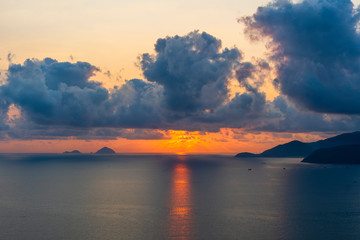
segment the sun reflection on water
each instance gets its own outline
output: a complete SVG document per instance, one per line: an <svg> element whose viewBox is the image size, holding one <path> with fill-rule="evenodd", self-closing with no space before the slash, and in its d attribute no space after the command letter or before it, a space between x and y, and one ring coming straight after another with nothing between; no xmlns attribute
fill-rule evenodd
<svg viewBox="0 0 360 240"><path fill-rule="evenodd" d="M183 162L177 162L175 166L173 171L171 184L170 195L170 207L168 223L169 223L169 231L168 233L169 239L181 239L186 240L190 239L194 235L193 228L193 209L191 189L190 182L190 172L188 167L184 161L185 160L184 156L179 156L179 160Z"/></svg>

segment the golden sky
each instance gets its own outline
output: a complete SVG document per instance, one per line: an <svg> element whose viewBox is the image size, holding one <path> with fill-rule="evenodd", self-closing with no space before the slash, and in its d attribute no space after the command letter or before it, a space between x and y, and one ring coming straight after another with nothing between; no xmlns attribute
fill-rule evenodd
<svg viewBox="0 0 360 240"><path fill-rule="evenodd" d="M17 0L13 1L0 1L0 28L2 32L0 55L2 59L1 65L3 69L7 66L6 55L10 52L16 55L13 61L21 63L28 58L39 58L51 57L61 61L70 61L70 55L77 61L86 61L91 63L105 71L110 70L115 81L118 74L123 79L128 79L140 77L140 72L134 64L139 54L147 52L153 52L154 43L161 37L186 34L196 29L207 32L222 40L224 46L231 47L235 45L246 50L245 57L260 56L265 48L260 44L250 44L242 34L242 26L237 23L237 18L254 12L258 6L267 2L263 0L245 1L226 0L198 1L174 1L156 0L151 1L139 0L135 1L125 0L120 1L106 0L102 1L88 0L65 1L25 0Z"/></svg>

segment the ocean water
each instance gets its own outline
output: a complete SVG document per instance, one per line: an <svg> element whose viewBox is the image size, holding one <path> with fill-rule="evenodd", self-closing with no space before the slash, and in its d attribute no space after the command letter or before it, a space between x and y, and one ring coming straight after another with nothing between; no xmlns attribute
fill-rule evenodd
<svg viewBox="0 0 360 240"><path fill-rule="evenodd" d="M235 159L230 156L198 155L180 156L172 155L116 155L112 156L76 155L51 155L1 154L0 159L0 239L52 240L63 239L196 239L230 239L253 240L272 239L297 240L318 239L335 240L360 239L360 166L350 165L321 165L300 163L301 159Z"/></svg>

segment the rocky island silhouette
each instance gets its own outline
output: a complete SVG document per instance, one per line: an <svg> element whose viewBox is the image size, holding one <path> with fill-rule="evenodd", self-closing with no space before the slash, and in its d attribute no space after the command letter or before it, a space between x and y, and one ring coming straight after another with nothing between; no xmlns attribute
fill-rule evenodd
<svg viewBox="0 0 360 240"><path fill-rule="evenodd" d="M356 163L360 163L360 130L355 132L342 134L326 139L308 143L304 143L296 140L284 144L278 145L259 154L244 152L235 155L236 158L257 158L266 157L273 158L300 157L304 157L303 162L314 163L341 163L345 164L349 163L353 164Z"/></svg>

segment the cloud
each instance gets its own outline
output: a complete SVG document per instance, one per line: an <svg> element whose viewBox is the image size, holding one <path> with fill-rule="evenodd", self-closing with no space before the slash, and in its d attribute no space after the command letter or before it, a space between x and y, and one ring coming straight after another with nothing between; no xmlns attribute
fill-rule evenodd
<svg viewBox="0 0 360 240"><path fill-rule="evenodd" d="M229 80L233 75L235 67L239 64L242 57L240 52L237 48L227 49L229 48L221 49L221 41L210 35L204 32L194 31L185 36L178 36L162 38L158 39L155 45L155 55L145 54L141 55L140 64L145 77L148 81L156 83L164 87L165 105L167 109L181 115L193 115L205 110L212 111L224 103L228 96L228 91L227 84Z"/></svg>
<svg viewBox="0 0 360 240"><path fill-rule="evenodd" d="M7 59L9 63L11 63L15 57L15 54L14 54L10 52L7 54Z"/></svg>
<svg viewBox="0 0 360 240"><path fill-rule="evenodd" d="M47 126L92 127L141 127L152 126L155 117L151 115L153 108L152 104L156 102L157 95L160 90L156 86L137 79L131 80L119 88L112 89L111 91L101 86L99 82L90 80L98 69L90 64L85 62L70 63L68 62L58 62L53 59L47 58L41 61L39 60L26 60L23 65L17 64L10 65L7 75L6 83L0 86L0 94L2 98L2 108L6 112L8 105L13 104L20 109L25 119L35 124Z"/></svg>
<svg viewBox="0 0 360 240"><path fill-rule="evenodd" d="M155 129L202 130L216 131L222 127L248 125L249 120L260 114L265 104L265 95L258 91L259 84L250 81L256 71L259 67L257 63L242 62L242 56L238 48L222 49L220 40L204 32L195 31L183 36L166 37L158 39L155 45L155 55L143 54L140 61L146 80L136 79L127 80L122 86L117 86L112 89L106 89L98 82L92 79L100 69L86 62L59 62L48 57L43 60L29 59L22 64L11 64L8 69L6 81L0 88L0 95L4 98L5 114L10 103L14 105L22 112L22 118L12 122L13 128L7 133L14 138L26 138L46 136L57 136L103 137L101 127L105 133L109 129ZM232 99L230 98L228 82L235 77L245 88L245 92ZM124 132L114 131L108 136L123 136ZM24 133L14 130L21 129ZM68 132L62 129L69 128ZM62 132L56 131L61 128Z"/></svg>
<svg viewBox="0 0 360 240"><path fill-rule="evenodd" d="M0 131L8 129L7 121L8 119L8 114L9 104L7 102L0 98Z"/></svg>
<svg viewBox="0 0 360 240"><path fill-rule="evenodd" d="M114 127L137 128L161 128L165 122L163 109L161 107L163 96L163 91L161 87L155 84L152 84L139 79L131 79L119 88L112 89L110 94L111 96L107 104L106 115L110 120L104 125L111 125Z"/></svg>
<svg viewBox="0 0 360 240"><path fill-rule="evenodd" d="M262 116L263 123L250 130L256 131L277 132L291 132L295 133L304 132L326 132L353 131L359 129L360 125L360 117L355 115L338 115L315 113L311 111L302 111L297 108L283 96L279 96L272 101L268 101L266 105L266 114Z"/></svg>
<svg viewBox="0 0 360 240"><path fill-rule="evenodd" d="M161 126L170 129L217 131L223 127L242 127L254 124L253 120L261 115L265 107L265 93L258 91L264 79L258 78L260 72L270 67L263 59L253 63L242 61L242 54L238 48L222 49L220 40L204 32L193 31L187 35L162 38L158 39L155 45L155 54L151 55L147 53L140 56L140 65L147 80L163 88L162 111L166 123ZM234 98L230 98L229 89L229 83L230 79L237 79L244 89L244 93L238 93Z"/></svg>
<svg viewBox="0 0 360 240"><path fill-rule="evenodd" d="M7 80L5 84L0 87L0 93L4 100L9 104L13 103L20 108L28 119L33 121L38 124L47 125L62 125L85 126L92 125L97 115L104 112L103 105L109 96L108 91L97 82L88 80L98 69L88 63L78 62L74 64L66 62L60 62L47 58L42 61L36 60L26 60L23 65L17 64L13 64L9 66Z"/></svg>
<svg viewBox="0 0 360 240"><path fill-rule="evenodd" d="M316 113L299 109L294 103L294 97L285 95L270 101L261 89L265 79L271 70L269 63L260 59L250 62L244 61L240 50L236 48L222 48L220 40L204 32L195 31L186 35L161 38L156 41L154 54L144 53L139 59L145 80L135 79L128 80L122 85L108 89L95 79L99 69L88 62L62 62L49 58L41 60L29 59L22 64L10 64L4 81L0 86L0 139L64 139L71 137L78 139L114 139L118 138L137 139L162 139L167 137L166 129L215 132L222 128L242 128L249 132L267 131L272 132L296 132L350 130L357 129L360 125L358 116L351 116ZM278 67L279 74L278 83L281 90L287 83L280 70L287 67L295 72L295 68L281 61ZM234 96L230 94L230 81L236 81L241 89ZM14 109L21 113L9 120ZM257 20L251 18L247 24L255 24ZM313 88L306 86L310 92Z"/></svg>
<svg viewBox="0 0 360 240"><path fill-rule="evenodd" d="M263 7L259 7L254 15L242 18L241 21L245 23L246 27L245 33L253 40L268 39L268 46L271 52L271 58L276 65L278 76L274 83L285 96L302 108L322 113L349 114L360 114L360 36L358 31L359 17L359 9L355 9L350 0L307 0L297 3L286 0L277 0Z"/></svg>
<svg viewBox="0 0 360 240"><path fill-rule="evenodd" d="M151 129L140 129L104 128L81 128L61 127L51 128L44 126L39 126L33 125L32 128L27 127L21 128L23 127L12 128L0 135L0 139L4 139L8 140L11 139L26 140L39 139L43 140L64 139L68 139L70 136L72 139L87 140L113 140L121 138L132 140L154 140L167 139L165 132L157 130Z"/></svg>

